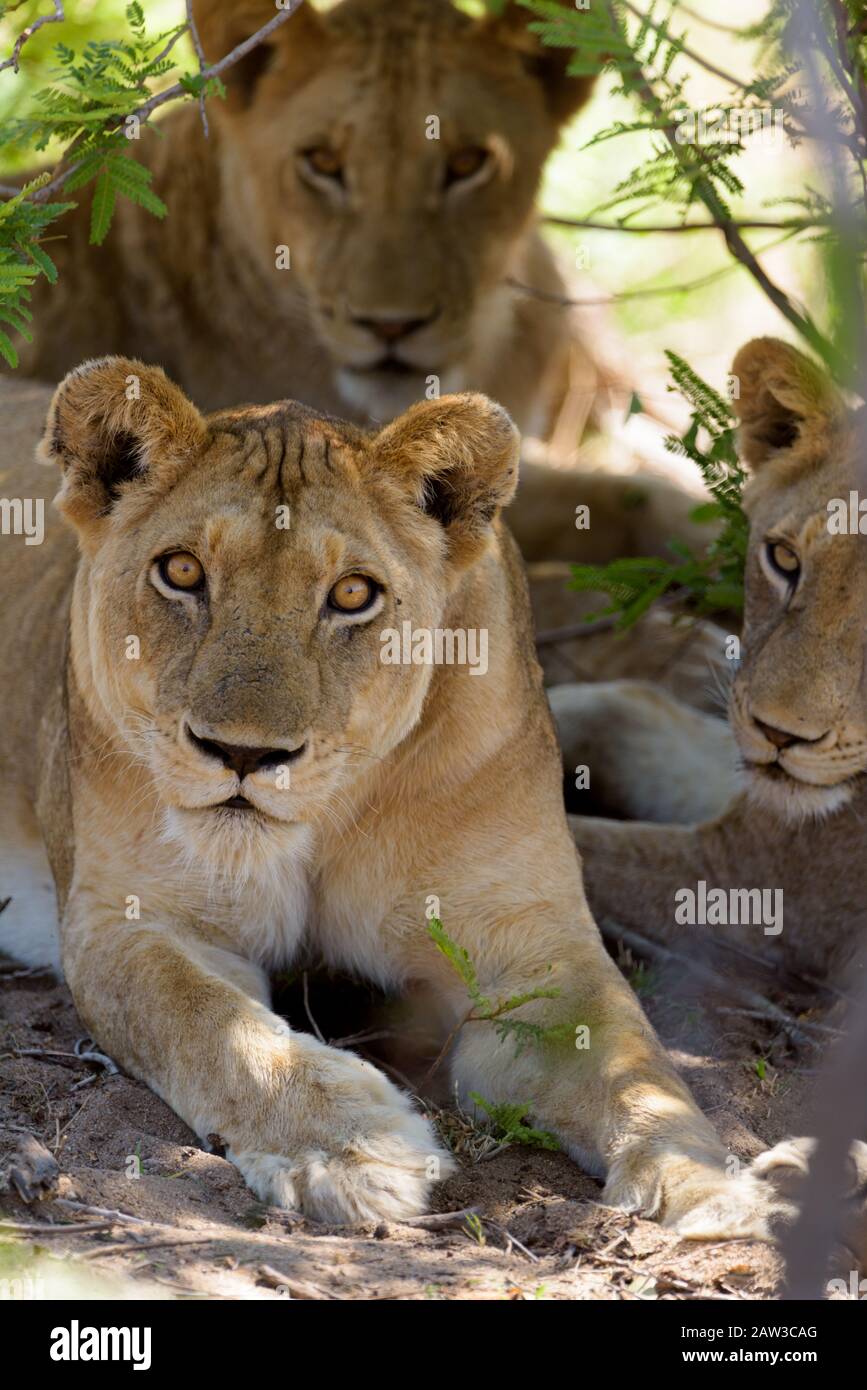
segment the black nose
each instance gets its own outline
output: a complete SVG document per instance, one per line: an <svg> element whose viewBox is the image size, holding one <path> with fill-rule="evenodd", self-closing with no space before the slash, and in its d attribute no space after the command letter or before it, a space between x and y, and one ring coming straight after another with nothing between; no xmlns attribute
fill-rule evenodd
<svg viewBox="0 0 867 1390"><path fill-rule="evenodd" d="M253 747L226 743L214 739L198 736L189 725L188 730L191 741L207 756L217 759L228 769L236 773L240 779L257 771L263 771L283 765L287 765L298 758L305 748L303 743L294 749Z"/></svg>
<svg viewBox="0 0 867 1390"><path fill-rule="evenodd" d="M367 330L386 343L392 343L403 339L431 323L437 316L437 310L427 315L415 317L393 317L353 316L353 324Z"/></svg>

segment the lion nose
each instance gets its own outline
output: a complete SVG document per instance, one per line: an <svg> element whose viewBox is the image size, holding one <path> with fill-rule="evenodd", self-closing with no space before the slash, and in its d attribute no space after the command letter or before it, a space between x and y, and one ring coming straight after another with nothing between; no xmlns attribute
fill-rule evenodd
<svg viewBox="0 0 867 1390"><path fill-rule="evenodd" d="M766 723L759 719L754 717L754 722L757 727L768 740L779 749L783 749L795 743L803 741L799 736Z"/></svg>
<svg viewBox="0 0 867 1390"><path fill-rule="evenodd" d="M211 738L200 736L188 725L188 732L191 740L206 756L217 759L228 769L236 773L241 781L246 776L257 771L262 771L288 764L299 757L305 747L303 743L293 749L256 747L227 743Z"/></svg>
<svg viewBox="0 0 867 1390"><path fill-rule="evenodd" d="M393 343L403 339L431 323L437 316L439 311L435 310L426 315L413 317L352 315L354 325L365 329L384 342Z"/></svg>

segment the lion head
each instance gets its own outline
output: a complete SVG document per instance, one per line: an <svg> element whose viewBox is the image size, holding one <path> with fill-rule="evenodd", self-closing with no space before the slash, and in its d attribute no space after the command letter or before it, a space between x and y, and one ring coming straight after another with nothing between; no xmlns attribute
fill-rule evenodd
<svg viewBox="0 0 867 1390"><path fill-rule="evenodd" d="M516 292L506 283L510 275L534 275L525 265L528 233L542 168L565 122L589 96L591 78L567 76L569 48L547 48L527 28L529 12L509 2L500 15L475 20L445 0L345 0L324 12L304 4L259 47L226 73L227 102L215 104L226 203L243 220L244 242L273 281L274 247L291 256L290 293L300 288L317 337L333 364L341 399L359 417L385 421L438 388L450 392L481 378L484 364L511 324ZM274 0L197 0L196 12L205 52L215 61L274 16Z"/></svg>
<svg viewBox="0 0 867 1390"><path fill-rule="evenodd" d="M734 680L730 710L733 727L750 776L750 795L789 819L828 814L847 802L862 784L867 767L867 666L865 662L865 624L867 620L867 499L859 528L858 497L867 498L867 473L863 411L850 411L823 371L788 344L766 337L749 342L737 355L732 369L740 394L734 403L740 422L740 450L754 474L745 491L744 504L751 525L746 571L743 659Z"/></svg>
<svg viewBox="0 0 867 1390"><path fill-rule="evenodd" d="M64 471L57 506L78 531L80 552L72 609L72 668L102 759L110 748L150 775L167 838L196 860L243 876L304 839L311 821L332 815L339 788L360 765L387 756L418 723L434 668L431 663L384 662L383 631L439 629L454 595L492 547L492 523L516 484L518 435L504 409L473 393L421 404L373 436L289 402L203 416L161 370L117 357L88 362L64 379L53 398L41 453Z"/></svg>

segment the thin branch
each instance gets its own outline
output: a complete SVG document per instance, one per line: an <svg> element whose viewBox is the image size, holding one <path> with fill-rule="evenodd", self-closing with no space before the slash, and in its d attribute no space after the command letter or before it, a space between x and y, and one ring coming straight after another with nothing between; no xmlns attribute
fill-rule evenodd
<svg viewBox="0 0 867 1390"><path fill-rule="evenodd" d="M216 63L202 70L201 76L207 81L220 75L242 59L291 17L304 0L288 0L286 8L279 10L276 15ZM168 102L189 95L182 83L178 82L161 92L154 95L133 111L116 119L115 125L120 126L126 121L134 118L144 122L148 121L153 112ZM76 162L55 175L51 181L31 195L33 202L47 202L53 194L59 191L78 166ZM61 162L61 167L77 144L76 140ZM10 190L16 197L21 189Z"/></svg>
<svg viewBox="0 0 867 1390"><path fill-rule="evenodd" d="M736 270L735 264L726 264L716 270L687 282L670 286L652 286L616 292L604 297L577 299L554 292L542 290L511 277L507 277L504 283L535 298L564 307L599 307L634 299L655 298L704 288ZM790 232L763 249L771 249L795 234ZM720 223L718 228L724 232L726 224Z"/></svg>
<svg viewBox="0 0 867 1390"><path fill-rule="evenodd" d="M306 1015L314 1033L320 1042L324 1044L326 1041L312 1012L309 999L308 971L304 971L302 975L303 1001Z"/></svg>
<svg viewBox="0 0 867 1390"><path fill-rule="evenodd" d="M605 631L611 631L615 626L618 620L617 615L610 615L578 623L571 624L538 633L535 640L537 647L556 644L562 642L593 635Z"/></svg>
<svg viewBox="0 0 867 1390"><path fill-rule="evenodd" d="M737 26L726 24L716 20L710 19L696 11L690 6L678 0L678 10L706 27L738 37L742 37L742 31Z"/></svg>
<svg viewBox="0 0 867 1390"><path fill-rule="evenodd" d="M11 56L0 64L0 73L11 66L15 73L19 73L19 60L22 49L29 39L41 28L46 25L64 21L65 17L62 0L53 0L54 6L54 14L36 19L22 31L15 43Z"/></svg>
<svg viewBox="0 0 867 1390"><path fill-rule="evenodd" d="M672 233L687 233L710 230L721 231L723 226L719 222L665 223L646 225L637 225L622 223L608 223L592 220L545 214L539 219L546 224L570 228L583 228L608 232L622 232L635 234ZM796 219L777 221L755 219L751 220L735 221L730 224L738 230L804 230L830 225L829 220Z"/></svg>
<svg viewBox="0 0 867 1390"><path fill-rule="evenodd" d="M430 1231L434 1231L463 1226L467 1218L480 1215L479 1207L471 1206L464 1209L447 1212L434 1213L413 1217L402 1218L398 1221L401 1226Z"/></svg>
<svg viewBox="0 0 867 1390"><path fill-rule="evenodd" d="M187 24L198 60L200 74L204 72L207 67L207 62L201 42L193 11L193 0L186 0L186 6ZM203 90L199 96L200 113L205 137L209 139L209 124L206 109L204 94Z"/></svg>
<svg viewBox="0 0 867 1390"><path fill-rule="evenodd" d="M599 922L599 928L603 937L613 941L622 941L641 955L654 957L665 963L674 963L700 978L710 987L740 999L749 1009L754 1011L766 1021L783 1029L793 1041L803 1046L818 1046L809 1035L810 1024L799 1020L750 987L734 979L724 977L712 967L612 921Z"/></svg>
<svg viewBox="0 0 867 1390"><path fill-rule="evenodd" d="M664 113L661 103L641 66L636 63L634 81L636 89L643 103L662 128L662 133L683 172L691 178L694 190L723 232L727 246L734 259L745 267L780 313L789 321L824 361L845 375L846 365L835 347L821 332L806 312L801 312L781 288L770 279L731 220L725 217L718 196L711 180L704 175L696 177L690 167L687 149L678 144L670 129L665 128ZM616 28L616 19L611 0L605 0L612 24Z"/></svg>
<svg viewBox="0 0 867 1390"><path fill-rule="evenodd" d="M751 91L751 85L733 76L715 65L684 43L663 24L658 23L639 9L629 0L624 0L625 7L643 24L647 25L663 37L674 43L682 54L712 74L732 86L744 91Z"/></svg>

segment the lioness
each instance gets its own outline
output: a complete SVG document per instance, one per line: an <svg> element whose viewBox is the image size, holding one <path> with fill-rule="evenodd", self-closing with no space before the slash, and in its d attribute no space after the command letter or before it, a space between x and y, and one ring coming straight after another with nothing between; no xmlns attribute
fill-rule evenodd
<svg viewBox="0 0 867 1390"><path fill-rule="evenodd" d="M695 941L698 928L677 922L675 892L700 881L723 890L781 891L783 915L780 932L722 923L708 929L775 962L815 976L840 978L864 944L867 918L860 872L867 843L867 666L864 647L867 616L867 525L856 505L864 493L864 419L848 408L824 372L787 343L762 337L740 350L731 369L739 384L740 452L753 475L744 492L744 506L750 520L742 657L731 686L730 722L745 768L746 788L719 817L691 826L626 825L587 819L572 822L585 861L588 893L594 912L664 939L686 932ZM702 756L718 763L724 755L717 737L712 748L688 747L679 759L673 738L667 741L671 777L679 779L682 764L701 780L717 778L717 769L697 770ZM617 758L613 738L602 754L609 764ZM689 738L689 723L676 716L680 738ZM621 781L636 769L634 759L617 774Z"/></svg>
<svg viewBox="0 0 867 1390"><path fill-rule="evenodd" d="M434 894L448 932L469 954L486 995L500 999L539 988L553 995L523 1005L519 1017L561 1030L517 1055L485 1024L462 1029L449 1056L455 1085L497 1101L520 1098L579 1162L606 1176L605 1200L652 1213L691 1236L764 1234L774 1192L752 1173L727 1178L725 1150L678 1076L601 941L585 901L581 871L562 808L559 758L536 664L521 562L497 514L515 489L518 434L504 409L472 393L418 405L373 436L289 402L203 416L159 369L114 357L87 363L64 379L52 400L38 464L26 439L6 470L5 489L20 498L46 498L59 469L58 519L49 519L41 546L11 535L2 540L3 803L1 884L18 875L0 930L19 958L43 959L46 939L37 922L40 835L52 863L61 918L59 957L84 1024L127 1071L144 1080L203 1138L216 1134L258 1197L330 1221L416 1214L451 1161L406 1095L366 1062L290 1029L269 1007L268 970L312 956L399 990L420 981L437 996L446 1032L466 1016L465 985L425 931L425 906ZM381 659L405 623L414 632L485 633L486 668Z"/></svg>
<svg viewBox="0 0 867 1390"><path fill-rule="evenodd" d="M589 399L594 391L593 370L557 297L567 292L553 258L535 226L533 206L542 170L563 125L587 99L592 82L567 75L569 49L546 48L527 29L528 11L510 2L499 17L473 19L446 0L347 0L325 13L305 2L266 42L225 74L228 100L209 103L210 138L206 141L196 105L181 109L129 147L155 171L154 188L170 209L164 222L122 198L104 248L89 247L90 197L59 225L65 239L51 243L61 276L56 289L40 281L34 291L35 341L21 350L25 372L54 382L87 356L119 351L159 363L206 409L290 397L363 423L387 421L440 384L442 392L481 389L504 403L524 433L546 434L571 372L582 374ZM197 0L194 9L206 54L215 62L275 15L274 0ZM537 296L517 291L510 279L530 284Z"/></svg>

